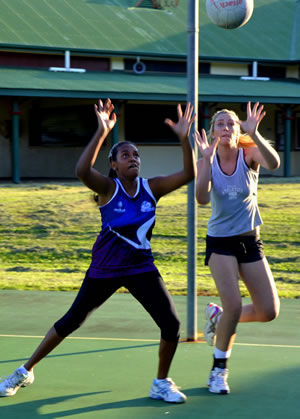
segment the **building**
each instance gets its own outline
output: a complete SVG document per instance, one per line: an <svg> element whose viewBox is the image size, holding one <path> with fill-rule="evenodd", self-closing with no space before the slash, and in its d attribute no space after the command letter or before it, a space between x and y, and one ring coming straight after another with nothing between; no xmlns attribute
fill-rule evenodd
<svg viewBox="0 0 300 419"><path fill-rule="evenodd" d="M176 118L176 103L186 103L187 81L186 69L187 45L187 0L67 0L60 2L33 0L0 0L1 11L0 54L0 179L11 179L17 183L22 179L47 178L75 178L74 167L83 148L94 132L96 121L92 105L100 98L111 97L118 114L118 123L103 149L102 157L96 166L106 174L108 170L107 154L112 144L124 139L136 142L143 157L142 176L157 175L156 165L168 173L181 165L181 151L177 140L163 122L166 117ZM282 158L282 166L273 174L277 176L300 176L300 91L299 74L300 52L300 3L295 0L255 0L255 9L251 20L243 27L233 30L224 30L212 24L206 15L205 0L200 0L199 109L199 126L207 127L208 117L218 109L226 107L235 110L243 119L248 100L265 104L267 115L260 127L262 134L273 141Z"/></svg>

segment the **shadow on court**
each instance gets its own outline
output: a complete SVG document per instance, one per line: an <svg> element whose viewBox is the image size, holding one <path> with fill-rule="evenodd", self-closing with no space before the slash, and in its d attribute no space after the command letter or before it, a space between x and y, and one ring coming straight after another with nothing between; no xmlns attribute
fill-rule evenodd
<svg viewBox="0 0 300 419"><path fill-rule="evenodd" d="M85 355L98 353L114 351L119 351L133 349L139 349L149 347L158 347L160 343L153 343L151 344L147 344L131 346L126 346L111 348L100 349L94 350L75 352L64 353L58 354L51 354L46 357L47 359L52 358L66 357L75 356ZM12 363L19 362L23 362L27 361L28 358L15 358L17 359L12 359L0 360L0 364Z"/></svg>
<svg viewBox="0 0 300 419"><path fill-rule="evenodd" d="M69 395L19 402L16 398L10 406L0 407L1 418L51 419L72 417L89 418L155 418L167 415L177 418L229 418L233 419L242 418L255 418L260 419L264 418L279 419L285 418L292 419L299 417L299 407L298 386L293 387L292 383L299 383L300 377L300 369L293 368L273 374L258 380L254 383L246 383L239 389L235 389L234 393L227 396L209 394L206 388L192 388L184 390L189 399L185 404L179 405L167 404L161 401L152 400L147 397L142 397L116 401L102 404L101 399L109 391L102 391ZM80 406L82 398L84 405L90 399L90 406ZM75 406L69 408L64 405L71 401Z"/></svg>
<svg viewBox="0 0 300 419"><path fill-rule="evenodd" d="M183 419L249 419L295 419L299 418L300 396L300 332L297 334L300 317L300 302L293 300L283 300L280 317L275 321L267 324L247 324L238 326L238 337L229 366L229 383L232 393L226 396L211 394L205 385L211 365L213 349L204 343L180 343L170 372L171 376L188 398L186 404L176 405L150 399L148 395L157 367L159 334L155 324L138 304L132 302L132 297L127 295L116 295L87 322L71 339L67 339L35 368L36 381L32 386L20 390L15 397L0 398L0 419L53 419L58 418L81 419L153 419L164 417ZM39 343L43 334L58 317L57 308L63 313L74 297L74 293L6 292L0 292L0 314L2 321L0 333L0 376L6 376L27 359ZM185 337L186 307L186 298L174 296L174 300L182 323L182 337ZM218 301L207 297L199 297L199 333L203 325L203 311L208 301Z"/></svg>

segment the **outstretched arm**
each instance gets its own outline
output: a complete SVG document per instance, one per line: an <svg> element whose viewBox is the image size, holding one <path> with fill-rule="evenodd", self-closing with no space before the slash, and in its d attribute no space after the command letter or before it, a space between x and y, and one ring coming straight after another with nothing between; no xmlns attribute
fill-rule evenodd
<svg viewBox="0 0 300 419"><path fill-rule="evenodd" d="M209 144L207 139L205 130L202 128L202 137L197 130L194 136L195 141L197 144L202 155L202 159L198 160L197 165L197 173L196 194L196 198L199 204L205 205L210 202L211 180L211 169L214 156L220 139L218 138L215 139L212 144Z"/></svg>
<svg viewBox="0 0 300 419"><path fill-rule="evenodd" d="M183 155L183 170L167 176L161 176L149 179L149 184L154 195L158 199L162 196L177 189L195 178L196 170L196 165L193 151L189 139L189 134L191 126L195 119L196 115L193 115L193 106L189 103L188 103L185 110L184 115L180 104L177 105L177 109L178 121L176 122L166 118L165 122L174 132L178 137L181 144Z"/></svg>
<svg viewBox="0 0 300 419"><path fill-rule="evenodd" d="M113 113L114 107L109 98L104 102L104 105L100 99L97 106L95 104L95 111L98 122L98 127L94 135L89 143L84 150L77 163L75 171L78 178L87 186L92 190L101 195L109 194L111 189L113 188L113 183L109 177L103 175L95 169L93 167L99 152L104 141L116 123L116 114Z"/></svg>
<svg viewBox="0 0 300 419"><path fill-rule="evenodd" d="M261 135L258 130L259 124L266 114L263 110L263 105L259 106L258 101L251 110L251 104L252 103L248 102L247 109L247 121L239 121L243 131L247 132L253 140L257 146L252 148L247 149L247 158L249 166L256 168L255 166L260 165L265 168L269 170L273 170L277 169L280 165L280 159L278 154L274 148Z"/></svg>

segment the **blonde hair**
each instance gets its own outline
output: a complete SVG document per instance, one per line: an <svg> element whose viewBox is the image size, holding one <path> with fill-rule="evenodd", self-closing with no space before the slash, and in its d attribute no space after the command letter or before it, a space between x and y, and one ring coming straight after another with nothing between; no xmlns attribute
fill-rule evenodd
<svg viewBox="0 0 300 419"><path fill-rule="evenodd" d="M221 109L213 114L211 121L210 128L208 134L208 138L209 142L211 142L215 124L216 119L220 114L225 113L233 116L233 119L238 120L239 120L238 116L234 111L226 109ZM256 146L255 142L252 139L247 133L244 134L240 132L239 138L238 139L237 146L241 148L247 148Z"/></svg>

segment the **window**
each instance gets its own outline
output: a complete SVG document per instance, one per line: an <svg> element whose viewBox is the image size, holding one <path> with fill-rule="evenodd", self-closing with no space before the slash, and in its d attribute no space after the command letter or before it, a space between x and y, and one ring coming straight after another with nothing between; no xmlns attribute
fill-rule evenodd
<svg viewBox="0 0 300 419"><path fill-rule="evenodd" d="M199 73L202 74L210 74L210 65L211 67L210 63L206 63L200 62L199 65Z"/></svg>
<svg viewBox="0 0 300 419"><path fill-rule="evenodd" d="M258 63L257 68L257 76L260 77L281 78L285 78L286 76L286 67L280 66L265 65L260 63ZM250 75L252 75L253 68L251 63L248 68L249 74Z"/></svg>
<svg viewBox="0 0 300 419"><path fill-rule="evenodd" d="M125 136L126 140L136 143L149 144L170 144L179 143L177 136L173 133L172 129L165 124L164 119L168 118L174 121L178 121L176 104L172 105L133 104L127 104L125 107Z"/></svg>
<svg viewBox="0 0 300 419"><path fill-rule="evenodd" d="M135 5L135 7L146 8L161 10L167 7L177 7L179 4L179 0L138 0Z"/></svg>
<svg viewBox="0 0 300 419"><path fill-rule="evenodd" d="M95 114L93 105L86 105L63 107L41 108L39 103L35 103L30 113L29 130L30 145L35 146L85 146L92 137L97 128L97 119Z"/></svg>
<svg viewBox="0 0 300 419"><path fill-rule="evenodd" d="M172 61L174 62L167 61L151 60L147 60L141 59L141 61L145 64L146 68L146 71L154 72L171 73L181 73L185 74L186 72L186 62L184 61ZM134 64L136 64L137 60L131 59L126 59L124 60L125 64L125 70L130 71L134 70L133 69Z"/></svg>
<svg viewBox="0 0 300 419"><path fill-rule="evenodd" d="M0 54L0 63L1 67L10 67L39 68L60 67L64 66L64 54L52 54L32 53L10 52L1 51ZM71 57L71 66L74 68L84 68L91 71L110 71L110 62L109 58L89 56L77 56L73 53Z"/></svg>
<svg viewBox="0 0 300 419"><path fill-rule="evenodd" d="M187 74L187 65L186 61L166 61L158 60L140 59L145 64L147 73L148 72L173 73L183 74ZM199 74L210 74L210 63L199 62ZM125 71L133 71L134 64L138 63L136 59L124 59L125 67Z"/></svg>

